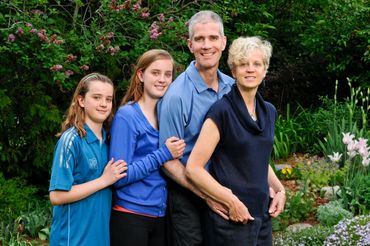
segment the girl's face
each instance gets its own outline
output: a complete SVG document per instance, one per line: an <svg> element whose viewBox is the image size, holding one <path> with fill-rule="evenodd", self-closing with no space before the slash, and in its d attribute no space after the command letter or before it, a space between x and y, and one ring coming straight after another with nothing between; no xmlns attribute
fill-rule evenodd
<svg viewBox="0 0 370 246"><path fill-rule="evenodd" d="M263 62L263 54L261 50L257 49L253 49L248 56L243 62L233 68L232 72L233 76L236 80L239 87L240 88L248 90L249 89L257 89L266 75L267 71L266 67Z"/></svg>
<svg viewBox="0 0 370 246"><path fill-rule="evenodd" d="M113 86L107 82L103 82L96 80L90 82L88 90L84 97L79 95L78 102L80 106L84 109L85 115L85 122L88 124L103 124L108 117L111 112L112 108L113 94Z"/></svg>
<svg viewBox="0 0 370 246"><path fill-rule="evenodd" d="M148 97L154 99L158 99L162 97L165 93L169 85L172 81L173 75L173 64L172 60L168 59L160 59L153 62L143 71L138 71L138 76L140 80L144 85L143 96Z"/></svg>

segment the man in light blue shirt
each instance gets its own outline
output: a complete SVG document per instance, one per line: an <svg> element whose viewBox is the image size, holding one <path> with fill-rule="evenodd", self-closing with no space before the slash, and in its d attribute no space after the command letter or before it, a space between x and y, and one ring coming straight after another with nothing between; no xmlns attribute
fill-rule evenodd
<svg viewBox="0 0 370 246"><path fill-rule="evenodd" d="M227 41L224 35L222 20L217 14L211 11L199 11L189 21L189 32L188 47L194 55L195 59L182 74L180 74L172 84L158 105L158 114L160 134L159 144L162 145L168 137L176 136L185 140L186 148L182 158L166 162L163 167L166 174L174 181L168 183L168 204L170 245L203 245L203 231L204 225L202 221L203 208L205 204L203 198L216 213L224 217L228 217L221 205L216 203L202 193L189 182L185 175L185 165L198 136L204 120L205 115L212 104L230 91L234 80L218 70L219 62Z"/></svg>

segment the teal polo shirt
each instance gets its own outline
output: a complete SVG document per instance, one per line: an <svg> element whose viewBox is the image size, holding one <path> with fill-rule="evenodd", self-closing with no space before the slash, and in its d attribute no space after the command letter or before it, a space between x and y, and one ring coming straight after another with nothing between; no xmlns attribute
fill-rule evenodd
<svg viewBox="0 0 370 246"><path fill-rule="evenodd" d="M79 201L53 207L53 216L50 237L50 245L84 245L88 246L95 245L109 245L109 223L111 207L112 195L110 188L105 188ZM99 140L86 124L83 126L87 133L86 138L82 138L78 135L77 130L73 127L64 132L58 141L55 148L50 182L49 191L59 190L68 191L75 185L85 183L101 176L108 161L108 147L105 142L106 138L106 134L103 129L103 140L101 144Z"/></svg>

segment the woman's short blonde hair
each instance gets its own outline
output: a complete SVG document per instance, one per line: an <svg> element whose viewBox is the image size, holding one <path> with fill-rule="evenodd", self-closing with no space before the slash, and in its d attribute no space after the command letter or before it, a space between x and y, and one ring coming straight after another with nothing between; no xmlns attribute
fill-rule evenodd
<svg viewBox="0 0 370 246"><path fill-rule="evenodd" d="M257 36L251 37L240 37L234 40L231 45L229 49L228 58L227 62L231 71L236 66L240 65L250 54L251 50L257 49L261 50L263 54L263 62L267 70L269 66L269 62L272 54L272 47L270 42L261 38Z"/></svg>

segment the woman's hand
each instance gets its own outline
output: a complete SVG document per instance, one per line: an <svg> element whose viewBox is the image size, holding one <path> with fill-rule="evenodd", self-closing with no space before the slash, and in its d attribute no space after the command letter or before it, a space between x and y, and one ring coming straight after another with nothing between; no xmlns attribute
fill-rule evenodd
<svg viewBox="0 0 370 246"><path fill-rule="evenodd" d="M176 137L171 137L167 139L165 143L171 154L174 160L182 156L184 152L185 148L186 145L184 140Z"/></svg>
<svg viewBox="0 0 370 246"><path fill-rule="evenodd" d="M245 224L250 220L254 220L254 219L250 214L247 207L234 195L233 194L233 198L229 206L229 217L232 221L239 222Z"/></svg>
<svg viewBox="0 0 370 246"><path fill-rule="evenodd" d="M107 163L106 167L105 167L102 175L101 178L106 184L108 186L114 183L118 180L126 176L128 174L125 172L127 169L127 165L125 161L121 160L115 161L115 163L113 158Z"/></svg>
<svg viewBox="0 0 370 246"><path fill-rule="evenodd" d="M269 213L271 217L276 217L281 213L283 212L285 204L286 199L286 195L284 190L278 192L276 192L272 198L273 199L269 208Z"/></svg>

